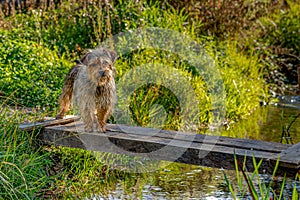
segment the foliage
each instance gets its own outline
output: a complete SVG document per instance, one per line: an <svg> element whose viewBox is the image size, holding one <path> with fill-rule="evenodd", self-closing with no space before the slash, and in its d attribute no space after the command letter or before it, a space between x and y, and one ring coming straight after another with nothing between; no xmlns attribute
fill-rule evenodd
<svg viewBox="0 0 300 200"><path fill-rule="evenodd" d="M47 176L45 168L50 167L51 165L49 154L45 153L42 149L36 148L34 140L34 133L29 133L18 130L18 123L21 118L18 112L12 113L9 108L2 105L0 105L0 176L0 197L3 199L32 199L41 194L42 190L48 188L51 178Z"/></svg>
<svg viewBox="0 0 300 200"><path fill-rule="evenodd" d="M56 105L57 99L60 92L59 88L61 87L65 75L70 65L70 63L64 60L63 57L58 57L56 51L52 51L39 44L17 37L12 33L10 34L4 31L0 31L0 52L1 56L0 61L0 90L7 96L11 96L10 99L20 105L35 107L48 107Z"/></svg>
<svg viewBox="0 0 300 200"><path fill-rule="evenodd" d="M219 68L222 74L223 79L227 96L226 99L226 105L227 117L230 119L237 119L242 116L244 117L252 112L254 108L258 106L260 101L268 101L267 89L264 85L264 81L262 78L262 70L263 68L255 54L250 55L246 55L238 52L238 47L236 43L230 43L226 42L222 47L220 44L220 48L216 53L216 64Z"/></svg>
<svg viewBox="0 0 300 200"><path fill-rule="evenodd" d="M246 30L252 27L253 23L262 16L266 16L271 13L280 6L279 1L269 0L250 0L246 1L242 0L226 0L220 1L210 0L204 1L192 0L194 1L186 0L175 0L170 1L165 1L161 4L171 4L175 9L182 10L189 15L189 20L195 23L202 23L202 27L197 31L202 34L211 35L216 36L217 39L226 39L234 37L239 35Z"/></svg>
<svg viewBox="0 0 300 200"><path fill-rule="evenodd" d="M289 9L283 10L278 10L271 15L260 18L258 22L251 31L247 40L251 40L250 44L246 44L255 49L264 66L264 76L270 86L270 89L273 95L279 94L292 93L294 89L290 86L297 84L297 69L300 65L300 45L300 5L299 1L293 2L288 1Z"/></svg>
<svg viewBox="0 0 300 200"><path fill-rule="evenodd" d="M74 1L70 0L58 6L58 9L44 9L40 10L36 9L28 9L27 14L17 14L8 19L4 19L2 23L10 29L15 28L14 32L21 37L40 43L52 49L57 48L61 55L66 52L76 57L76 53L80 53L87 48L93 48L109 37L125 31L145 27L162 27L171 29L182 32L185 28L183 25L188 17L181 12L177 12L173 9L161 9L159 3L148 3L144 1L137 3L133 0L129 1L123 1L119 0L114 2L109 3L105 1L97 2L90 1L83 3L83 1ZM198 25L194 24L194 28L200 27L201 23Z"/></svg>

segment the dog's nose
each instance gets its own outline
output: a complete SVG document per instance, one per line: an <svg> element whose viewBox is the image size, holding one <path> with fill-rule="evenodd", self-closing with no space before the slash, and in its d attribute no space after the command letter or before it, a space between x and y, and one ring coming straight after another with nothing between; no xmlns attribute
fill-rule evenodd
<svg viewBox="0 0 300 200"><path fill-rule="evenodd" d="M99 73L100 77L102 77L106 75L104 70L100 70Z"/></svg>

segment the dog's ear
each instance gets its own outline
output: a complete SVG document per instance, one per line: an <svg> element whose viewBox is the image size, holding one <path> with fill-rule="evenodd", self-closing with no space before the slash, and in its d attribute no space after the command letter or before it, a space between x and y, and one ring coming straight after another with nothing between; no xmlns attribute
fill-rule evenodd
<svg viewBox="0 0 300 200"><path fill-rule="evenodd" d="M77 64L75 65L83 65L82 61L80 60L75 60L73 61Z"/></svg>
<svg viewBox="0 0 300 200"><path fill-rule="evenodd" d="M80 59L81 63L87 66L91 63L94 62L97 57L95 56L97 55L94 55L92 50L88 50L86 54Z"/></svg>
<svg viewBox="0 0 300 200"><path fill-rule="evenodd" d="M90 52L87 52L80 60L81 63L85 65L88 65L89 63L89 56Z"/></svg>
<svg viewBox="0 0 300 200"><path fill-rule="evenodd" d="M107 51L108 53L112 63L114 63L117 57L117 53L116 52L112 50L109 50Z"/></svg>

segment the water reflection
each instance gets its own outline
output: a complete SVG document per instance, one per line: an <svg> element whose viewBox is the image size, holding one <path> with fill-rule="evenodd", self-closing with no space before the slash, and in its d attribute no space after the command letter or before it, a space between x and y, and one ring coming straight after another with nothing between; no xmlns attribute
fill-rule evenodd
<svg viewBox="0 0 300 200"><path fill-rule="evenodd" d="M222 170L177 163L170 163L162 161L166 167L160 171L144 174L134 175L135 182L130 189L125 186L129 184L121 180L119 180L114 191L104 194L93 194L89 199L208 199L229 198L230 196L224 181ZM225 171L228 176L234 177L233 171Z"/></svg>
<svg viewBox="0 0 300 200"><path fill-rule="evenodd" d="M229 130L225 130L222 132L222 136L225 136L237 138L244 138L260 140L274 142L280 142L282 139L282 131L287 129L296 116L300 114L300 101L296 101L294 97L290 100L295 104L288 104L283 101L279 101L276 105L272 105L258 108L253 114L246 119L231 125L232 126ZM292 124L289 129L291 139L294 144L300 142L300 117L298 117ZM283 143L287 143L286 138L283 138Z"/></svg>
<svg viewBox="0 0 300 200"><path fill-rule="evenodd" d="M206 200L219 199L223 200L232 199L232 197L224 180L223 171L218 169L175 163L169 163L164 161L160 161L167 167L159 171L149 173L125 175L122 179L116 179L114 186L107 187L102 185L102 189L98 192L96 191L92 194L87 195L86 199L136 199L202 199ZM283 195L285 200L292 192L294 186L296 183L297 191L300 192L300 184L288 178ZM224 170L224 171L237 192L238 182L234 171ZM246 183L243 181L243 192L237 195L239 199L251 199ZM280 193L281 187L283 180L281 177L276 180L273 180L272 187L277 194ZM270 175L262 175L258 177L260 181L264 181L267 186L270 182ZM258 179L253 179L254 185L258 186Z"/></svg>

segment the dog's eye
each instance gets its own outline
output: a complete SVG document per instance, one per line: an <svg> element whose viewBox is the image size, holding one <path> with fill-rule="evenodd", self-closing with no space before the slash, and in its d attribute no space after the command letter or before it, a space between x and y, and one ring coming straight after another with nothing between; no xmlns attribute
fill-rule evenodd
<svg viewBox="0 0 300 200"><path fill-rule="evenodd" d="M95 68L99 65L95 64L91 64L90 66L94 68Z"/></svg>
<svg viewBox="0 0 300 200"><path fill-rule="evenodd" d="M105 67L106 66L110 64L106 61L102 61L104 62L102 63Z"/></svg>

